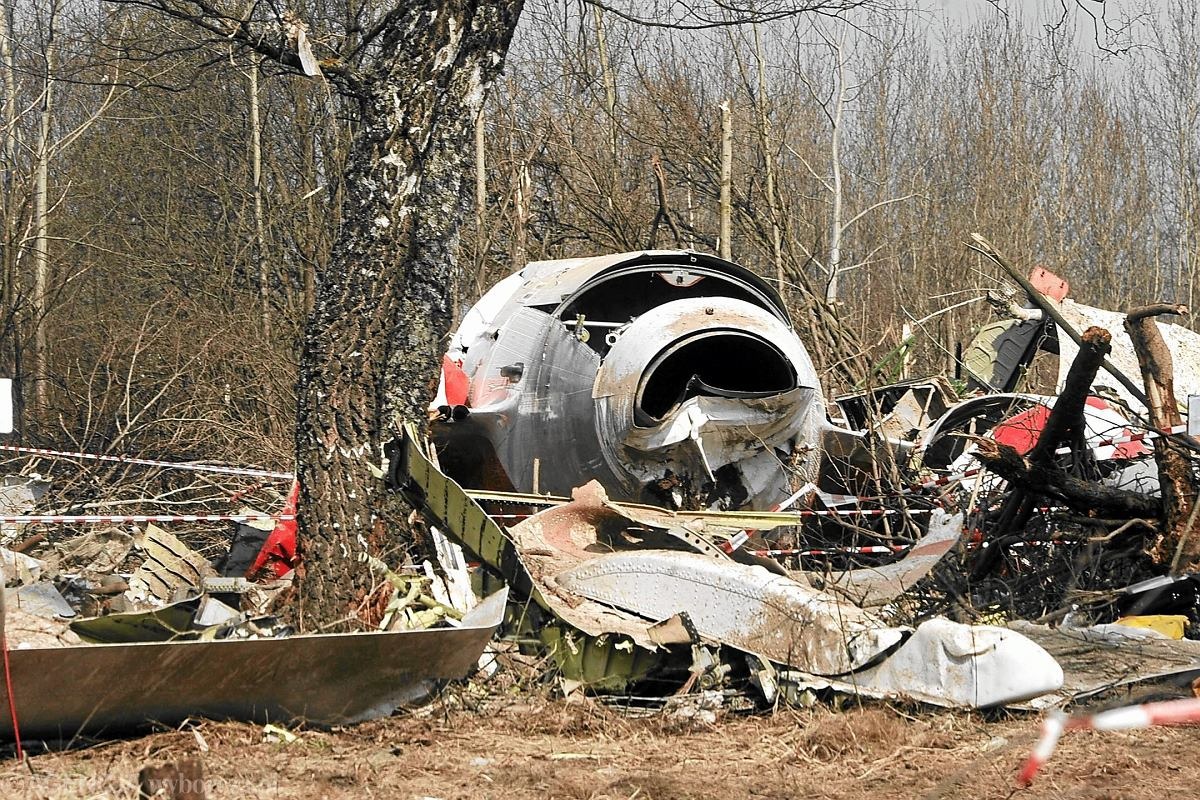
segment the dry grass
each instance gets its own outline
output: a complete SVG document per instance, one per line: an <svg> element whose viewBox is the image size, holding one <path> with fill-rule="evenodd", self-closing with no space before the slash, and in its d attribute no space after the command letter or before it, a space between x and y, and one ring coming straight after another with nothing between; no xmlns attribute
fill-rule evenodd
<svg viewBox="0 0 1200 800"><path fill-rule="evenodd" d="M337 731L302 731L294 744L265 743L261 726L204 722L186 730L155 733L64 752L45 752L31 757L28 767L10 760L0 765L0 796L7 798L135 798L137 771L144 765L197 755L205 761L208 798L220 798L492 798L558 798L580 800L679 798L819 798L940 797L1003 798L1011 794L1013 774L1033 740L1037 720L1022 717L988 721L976 715L940 712L910 715L882 706L849 709L782 710L767 716L720 716L716 722L682 729L663 714L638 720L591 702L568 702L525 696L472 713L440 703L422 712ZM1156 799L1171 791L1189 797L1200 782L1196 729L1171 729L1118 734L1070 734L1033 789L1022 797Z"/></svg>

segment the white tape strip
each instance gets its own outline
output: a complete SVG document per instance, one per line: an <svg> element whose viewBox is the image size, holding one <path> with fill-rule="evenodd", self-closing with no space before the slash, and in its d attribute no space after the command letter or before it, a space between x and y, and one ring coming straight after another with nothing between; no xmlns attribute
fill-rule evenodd
<svg viewBox="0 0 1200 800"><path fill-rule="evenodd" d="M264 521L288 521L297 519L295 514L266 515L262 514L200 514L198 515L26 515L0 516L0 523L23 524L56 524L101 523L174 522L209 522L228 521L241 522Z"/></svg>
<svg viewBox="0 0 1200 800"><path fill-rule="evenodd" d="M216 465L175 462L119 456L101 455L75 451L65 451L0 444L0 451L6 451L53 457L72 458L160 467L172 469L285 480L294 480L294 474L290 473Z"/></svg>

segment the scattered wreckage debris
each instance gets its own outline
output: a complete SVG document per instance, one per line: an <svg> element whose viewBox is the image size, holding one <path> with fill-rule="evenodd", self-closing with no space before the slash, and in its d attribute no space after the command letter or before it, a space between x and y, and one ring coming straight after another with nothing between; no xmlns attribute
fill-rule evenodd
<svg viewBox="0 0 1200 800"><path fill-rule="evenodd" d="M192 717L270 722L302 721L319 725L339 725L385 716L401 705L426 697L436 680L462 677L472 669L501 621L507 595L501 590L464 616L460 627L423 630L297 635L283 637L206 639L13 649L8 656L22 736L57 739L99 735L141 728L153 722L171 725ZM1 717L0 738L10 740L15 735L10 719Z"/></svg>
<svg viewBox="0 0 1200 800"><path fill-rule="evenodd" d="M428 444L410 430L388 446L386 480L424 514L441 567L412 574L369 562L378 584L361 616L377 633L294 637L270 616L273 587L296 563L296 485L278 525L244 514L232 547L216 568L165 531L95 533L58 557L75 568L86 591L67 584L62 604L45 591L47 566L21 552L3 553L18 584L7 597L39 609L60 631L33 631L54 645L15 651L33 672L66 652L86 668L134 670L137 659L165 677L128 718L117 710L135 699L108 693L84 721L77 708L49 708L42 724L117 726L184 713L167 690L189 694L189 714L269 713L326 722L379 712L425 679L466 671L500 622L512 646L547 656L565 686L646 696L751 693L768 704L822 690L956 707L1052 708L1138 681L1186 681L1200 673L1200 642L1179 638L1200 626L1200 581L1190 574L1196 551L1195 443L1182 435L1172 386L1189 387L1192 376L1172 374L1171 347L1200 347L1200 337L1181 329L1162 332L1150 312L1132 314L1132 337L1098 321L1109 313L1071 303L1067 283L1044 270L1020 281L1029 303L996 303L1017 320L985 329L968 352L969 379L984 395L962 398L946 379L914 381L842 395L829 407L815 371L778 295L765 282L727 261L689 252L650 252L531 264L499 284L469 311L446 354ZM257 682L269 660L368 664L354 708L327 684L336 673L314 665L290 695ZM1033 357L1050 344L1060 357L1053 395L1017 391ZM198 687L182 662L217 665L235 677ZM134 546L140 568L113 581L110 567ZM977 249L1014 273L995 250L980 239ZM1145 392L1125 371L1140 360ZM460 547L481 566L470 577Z"/></svg>
<svg viewBox="0 0 1200 800"><path fill-rule="evenodd" d="M654 251L531 263L495 285L465 315L444 358L442 381L430 408L432 433L444 472L469 489L565 495L595 479L613 499L674 507L768 509L816 473L824 453L837 448L825 438L845 439L839 448L850 453L863 437L829 423L818 375L777 291L750 270L710 255L687 251Z"/></svg>
<svg viewBox="0 0 1200 800"><path fill-rule="evenodd" d="M1157 384L1144 391L1135 381L1143 340L1124 332L1124 317L1073 302L1067 282L1040 268L1026 281L985 240L972 246L1006 270L1027 293L1026 305L997 296L995 306L1016 319L986 326L967 353L968 381L982 395L962 398L946 380L911 381L841 396L827 410L810 362L771 288L727 262L688 252L650 252L531 264L499 284L467 314L446 355L439 394L431 406L434 450L427 453L412 435L393 445L389 476L432 521L482 562L484 573L531 601L510 629L524 641L537 638L569 681L615 692L656 680L671 688L674 674L745 675L769 697L813 687L963 706L1055 704L1096 691L1106 681L1091 662L1042 645L1047 622L1091 633L1175 630L1200 623L1200 601L1150 603L1138 613L1122 613L1124 589L1179 567L1178 545L1154 546L1165 519L1191 530L1195 515L1161 491L1155 449L1182 453L1189 482L1194 472L1178 416L1155 416L1172 377L1159 354ZM1058 382L1052 394L1016 393L1037 353L1058 353ZM1146 679L1185 672L1200 661L1187 642L1166 641L1156 667L1133 672ZM1200 335L1134 314L1133 324L1160 327L1169 346L1200 354ZM1007 648L1037 668L991 670ZM773 617L769 636L754 633L767 608ZM1194 370L1174 382L1200 393ZM1028 636L1004 624L1038 620ZM1134 645L1108 643L1127 657Z"/></svg>
<svg viewBox="0 0 1200 800"><path fill-rule="evenodd" d="M115 526L71 535L60 527L39 542L41 558L0 547L0 567L8 585L3 596L6 682L0 692L0 740L40 739L63 740L112 734L197 717L335 725L384 716L403 704L427 698L441 681L470 673L502 620L508 594L503 588L483 601L449 606L462 598L461 583L468 579L462 562L444 564L436 575L427 563L417 575L378 566L379 597L387 612L362 633L298 634L273 615L291 585L295 535L293 495L283 514L269 515L249 509L225 517L238 524L229 553L213 563L179 537L151 523L125 530ZM34 496L8 485L0 497L16 497L20 504L8 509L10 519L29 517L7 532L9 542L22 539L27 525L55 518L34 513ZM460 590L453 595L440 587L443 581L458 580ZM456 555L448 543L441 559Z"/></svg>
<svg viewBox="0 0 1200 800"><path fill-rule="evenodd" d="M969 626L947 620L929 620L915 629L893 626L842 596L814 587L804 574L778 575L759 565L738 564L716 544L739 530L795 523L795 516L787 513L673 512L610 502L597 482L577 491L572 501L511 495L508 502L549 506L505 531L488 515L471 494L439 471L410 432L393 446L389 477L440 526L533 603L540 617L533 626L565 677L599 689L618 690L673 671L732 670L710 651L733 652L768 676L772 692L832 687L877 697L901 697L943 705L984 707L1026 700L1056 689L1063 683L1059 665L1040 648L1017 633L989 626ZM627 538L636 526L639 534L673 548L645 549ZM934 530L929 549L945 551L946 533ZM878 586L905 589L895 574L886 574ZM961 517L939 521L939 526L961 531ZM929 555L918 546L908 557L923 560ZM497 492L478 495L493 503L504 498Z"/></svg>

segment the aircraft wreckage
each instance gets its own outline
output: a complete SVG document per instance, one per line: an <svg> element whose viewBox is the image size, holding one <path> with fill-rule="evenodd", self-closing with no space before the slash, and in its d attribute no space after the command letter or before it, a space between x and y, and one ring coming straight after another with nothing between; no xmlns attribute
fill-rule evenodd
<svg viewBox="0 0 1200 800"><path fill-rule="evenodd" d="M1022 628L964 624L935 616L911 625L892 624L904 595L963 539L963 513L950 513L894 484L893 507L875 509L894 545L860 549L907 554L898 560L857 569L830 561L820 573L787 567L776 556L795 554L797 525L845 529L839 509L864 473L898 472L896 464L945 471L963 460L970 436L1023 432L1031 448L1054 398L1011 393L1008 377L1033 354L1025 339L1018 359L999 347L990 362L1010 393L957 401L942 382L915 382L839 398L837 411L858 429L832 423L815 369L777 293L757 275L719 258L692 252L646 252L533 263L497 284L466 314L445 358L442 382L431 408L433 445L427 448L410 435L393 445L390 479L440 526L529 602L511 628L549 648L565 677L595 689L622 689L679 671L693 675L740 674L770 697L816 687L954 706L987 707L1050 697L1064 685L1063 668L1047 650L1065 651L1044 626ZM1125 418L1104 403L1089 403L1085 416L1092 441L1109 437ZM1097 683L1075 662L1071 690ZM964 471L960 469L958 488L978 492ZM979 348L1010 334L1006 325ZM872 412L883 424L863 423Z"/></svg>
<svg viewBox="0 0 1200 800"><path fill-rule="evenodd" d="M361 622L375 633L296 635L271 614L296 565L296 484L277 522L250 512L218 565L154 525L134 537L113 528L50 545L45 563L23 551L43 537L34 534L0 555L18 583L5 591L13 685L47 698L58 681L86 688L23 711L26 731L49 736L104 732L199 715L339 724L379 715L470 667L498 627L506 644L549 657L564 685L649 700L699 689L795 700L816 688L948 706L1046 708L1149 679L1192 691L1200 672L1200 641L1181 638L1200 627L1200 535L1190 546L1196 466L1196 441L1182 434L1169 361L1146 370L1144 320L1072 303L1062 280L1037 269L1028 281L1007 269L1026 293L989 297L1006 319L984 327L966 352L959 379L975 391L963 400L945 379L909 381L827 399L780 297L762 280L730 262L692 252L648 252L531 264L498 284L469 311L452 341L431 413L431 443L409 430L389 445L386 476L431 522L437 561L395 571L376 558L367 565L381 582ZM1200 335L1150 321L1163 346L1178 355L1174 385L1200 395ZM32 481L0 493L12 514L29 514L44 489ZM1044 388L1029 381L1041 351L1059 356L1057 379ZM283 658L312 668L281 683L271 668ZM114 689L102 679L114 671L157 676ZM1128 377L1142 367L1145 393Z"/></svg>
<svg viewBox="0 0 1200 800"><path fill-rule="evenodd" d="M816 371L777 293L754 273L711 256L694 253L645 253L535 263L498 283L467 313L446 356L443 386L434 405L444 423L433 428L446 472L467 485L564 495L588 480L596 480L614 497L671 505L688 499L705 507L765 509L786 495L791 476L806 480L817 473L822 432L829 428ZM791 472L780 469L780 459L794 462Z"/></svg>

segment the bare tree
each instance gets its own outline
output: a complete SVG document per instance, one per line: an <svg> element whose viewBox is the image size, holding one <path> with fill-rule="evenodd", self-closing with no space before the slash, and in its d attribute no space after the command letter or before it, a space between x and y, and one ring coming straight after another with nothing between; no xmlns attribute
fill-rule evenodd
<svg viewBox="0 0 1200 800"><path fill-rule="evenodd" d="M306 22L291 12L277 15L261 6L181 0L148 0L141 4L190 23L295 70L325 76L347 102L354 115L354 129L344 176L341 224L329 263L317 277L313 309L305 328L297 400L296 454L304 508L300 532L307 572L301 583L302 621L308 626L347 618L370 589L370 571L360 568L366 557L394 549L401 521L376 476L381 441L392 428L392 419L419 420L436 379L443 336L451 315L448 305L455 238L471 198L464 177L472 125L487 88L501 68L521 7L521 0L493 2L410 2L382 7L354 3L343 10L343 22L323 8L322 27L310 37Z"/></svg>
<svg viewBox="0 0 1200 800"><path fill-rule="evenodd" d="M395 546L399 522L374 473L381 443L395 419L420 420L438 373L443 337L452 314L449 307L457 233L470 208L470 182L464 180L473 126L486 91L501 68L524 0L423 0L378 5L354 2L345 7L316 5L297 12L231 0L113 0L129 7L148 7L202 29L221 42L232 42L307 75L323 74L353 110L354 128L342 184L341 224L329 263L317 277L314 304L305 329L298 390L296 448L303 507L300 530L307 572L301 582L303 618L307 623L345 619L370 590L368 571L358 567L365 558ZM811 11L834 13L880 1L813 0L779 8L789 14Z"/></svg>
<svg viewBox="0 0 1200 800"><path fill-rule="evenodd" d="M7 2L0 3L0 56L5 76L5 119L3 227L5 319L10 320L17 314L18 297L27 296L27 324L32 376L24 385L32 385L36 409L44 413L48 409L50 344L48 323L52 298L71 276L56 264L54 223L58 211L69 197L68 187L56 185L54 173L68 151L130 91L117 67L109 68L88 58L82 31L94 20L68 15L61 0L48 0L15 13ZM22 348L16 337L10 337L14 354Z"/></svg>
<svg viewBox="0 0 1200 800"><path fill-rule="evenodd" d="M847 211L847 190L843 150L848 111L868 81L864 78L855 78L851 61L852 54L845 38L850 32L844 24L838 24L834 31L819 22L813 22L812 30L829 53L830 79L827 86L823 86L800 71L799 75L811 98L820 109L829 127L827 171L820 171L797 153L804 165L826 190L830 207L826 246L823 254L810 253L811 260L824 270L826 277L825 299L827 303L838 302L840 295L840 282L843 274L866 266L875 253L874 249L849 265L844 262L844 241L849 230L868 215L888 205L909 200L914 196L912 192L899 196L887 197L863 204L855 211Z"/></svg>

